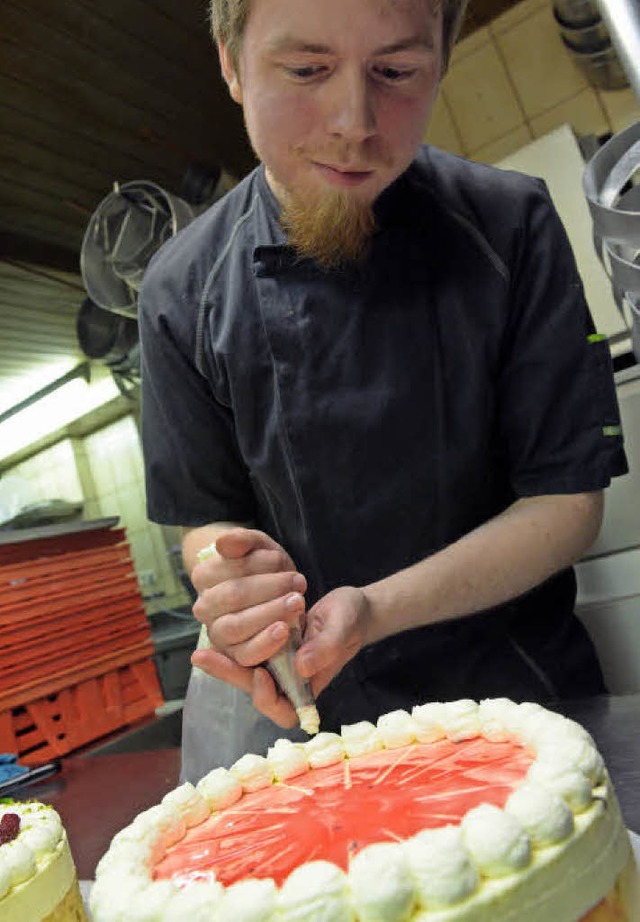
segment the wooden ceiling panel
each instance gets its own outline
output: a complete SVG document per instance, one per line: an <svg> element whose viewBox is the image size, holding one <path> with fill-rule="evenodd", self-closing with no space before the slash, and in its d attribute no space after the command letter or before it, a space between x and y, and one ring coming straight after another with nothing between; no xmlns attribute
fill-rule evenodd
<svg viewBox="0 0 640 922"><path fill-rule="evenodd" d="M3 152L3 161L14 177L22 178L32 186L35 184L35 177L54 177L56 181L70 183L93 196L93 200L104 192L104 171L85 162L73 161L67 154L53 150L30 139L18 138L13 135L5 135L0 132L0 148Z"/></svg>
<svg viewBox="0 0 640 922"><path fill-rule="evenodd" d="M105 171L104 149L111 149L126 162L133 160L135 165L151 167L156 160L163 161L162 154L152 149L137 121L133 132L119 120L118 111L112 112L109 121L101 120L92 104L87 108L76 106L60 91L56 94L49 81L42 86L32 80L12 77L0 72L0 86L3 90L0 105L8 110L2 117L2 130L7 133L10 125L12 134L19 139L24 137L30 141L42 143L49 141L56 150L63 149L70 158L83 162L86 158L82 148L77 149L77 145L94 146L101 154L98 159L89 162ZM28 129L23 135L18 130L24 125Z"/></svg>
<svg viewBox="0 0 640 922"><path fill-rule="evenodd" d="M34 208L33 199L26 190L22 192L12 185L5 194L4 189L5 184L0 183L0 229L10 231L17 226L27 236L39 241L51 241L77 254L77 264L79 268L79 256L85 223L74 220L71 224L63 213L52 213L39 205Z"/></svg>
<svg viewBox="0 0 640 922"><path fill-rule="evenodd" d="M92 134L117 148L126 149L132 138L142 137L145 129L163 137L172 125L183 124L181 145L187 149L199 139L202 112L196 119L193 105L154 90L121 74L107 83L104 77L105 65L94 65L95 83L87 84L84 77L75 70L66 70L59 60L39 48L30 62L23 48L4 40L0 45L0 54L5 72L23 85L29 111L45 120L50 118L52 103L58 120L63 124L78 125L83 131L89 126ZM73 147L68 147L69 156L74 157Z"/></svg>
<svg viewBox="0 0 640 922"><path fill-rule="evenodd" d="M90 170L92 182L101 183L106 175L126 172L137 175L153 169L176 172L176 155L168 155L142 135L131 136L117 128L102 126L99 134L79 117L71 120L65 104L48 96L45 90L39 92L0 74L0 129L3 139L8 139L18 158L28 160L34 150L42 151L41 156L55 158L55 163L64 160L81 175ZM38 111L34 110L37 102L37 96L43 103ZM56 169L53 162L48 169Z"/></svg>
<svg viewBox="0 0 640 922"><path fill-rule="evenodd" d="M125 129L137 130L140 124L149 123L157 130L162 130L167 121L174 122L180 113L188 117L185 123L189 125L198 109L198 93L192 96L185 93L185 84L172 81L169 74L166 80L152 80L153 69L142 68L136 72L129 71L120 59L111 60L100 57L99 50L82 45L71 37L48 29L40 22L37 27L29 26L33 43L32 48L27 51L19 34L28 25L20 15L9 17L14 20L10 25L12 32L3 39L2 50L6 72L27 80L32 88L46 84L49 95L64 101L70 107L79 111L83 117L98 123L123 125ZM87 73L91 73L91 81L87 82Z"/></svg>

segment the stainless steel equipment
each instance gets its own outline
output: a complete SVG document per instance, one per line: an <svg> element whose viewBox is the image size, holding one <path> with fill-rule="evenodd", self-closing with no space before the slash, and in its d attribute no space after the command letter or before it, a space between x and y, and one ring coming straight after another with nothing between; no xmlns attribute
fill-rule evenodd
<svg viewBox="0 0 640 922"><path fill-rule="evenodd" d="M609 276L617 305L623 316L625 303L630 308L632 317L632 340L636 359L640 362L640 184L636 183L640 176L640 120L615 135L599 149L586 165L583 176L583 186L593 221L594 241L598 255Z"/></svg>

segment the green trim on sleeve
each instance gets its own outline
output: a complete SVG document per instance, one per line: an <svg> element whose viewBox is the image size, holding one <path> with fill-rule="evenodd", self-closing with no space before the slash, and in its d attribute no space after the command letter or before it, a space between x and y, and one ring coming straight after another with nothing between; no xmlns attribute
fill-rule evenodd
<svg viewBox="0 0 640 922"><path fill-rule="evenodd" d="M602 431L604 436L609 437L614 436L618 436L622 434L622 427L619 425L610 425L606 426L603 426Z"/></svg>
<svg viewBox="0 0 640 922"><path fill-rule="evenodd" d="M607 339L606 334L598 333L589 334L587 338L589 343L599 342Z"/></svg>

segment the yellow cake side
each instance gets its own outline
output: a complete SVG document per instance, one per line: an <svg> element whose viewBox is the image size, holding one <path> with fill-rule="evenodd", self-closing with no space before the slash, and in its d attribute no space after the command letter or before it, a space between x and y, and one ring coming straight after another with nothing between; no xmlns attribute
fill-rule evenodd
<svg viewBox="0 0 640 922"><path fill-rule="evenodd" d="M78 882L74 876L74 881L60 904L48 915L41 922L87 922L87 917L85 912Z"/></svg>
<svg viewBox="0 0 640 922"><path fill-rule="evenodd" d="M640 917L640 873L634 855L632 854L617 880L614 888L589 912L579 922L636 922Z"/></svg>
<svg viewBox="0 0 640 922"><path fill-rule="evenodd" d="M77 900L74 899L74 884L77 888L76 871L66 835L64 831L61 838L55 849L47 857L38 859L38 868L36 874L24 882L12 888L0 901L0 919L4 922L59 922L85 922L86 918L79 895Z"/></svg>

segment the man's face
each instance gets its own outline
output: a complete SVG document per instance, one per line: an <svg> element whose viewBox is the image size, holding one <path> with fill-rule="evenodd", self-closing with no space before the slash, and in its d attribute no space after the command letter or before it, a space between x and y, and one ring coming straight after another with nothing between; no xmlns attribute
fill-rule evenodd
<svg viewBox="0 0 640 922"><path fill-rule="evenodd" d="M234 99L243 106L246 125L253 147L266 168L268 182L285 210L291 204L296 214L307 207L339 201L342 209L368 210L381 192L408 167L420 143L437 90L441 71L441 15L432 9L432 0L253 0L236 70L224 46L220 48L223 71Z"/></svg>

